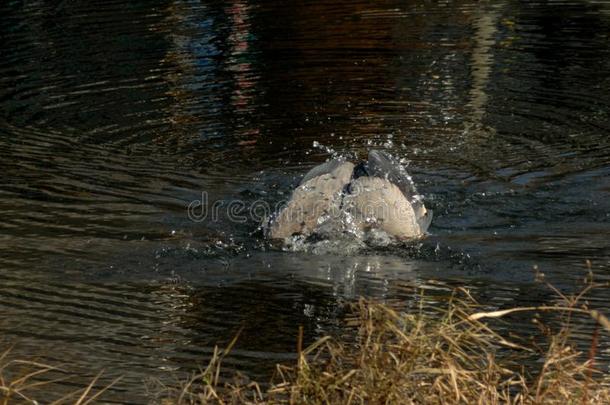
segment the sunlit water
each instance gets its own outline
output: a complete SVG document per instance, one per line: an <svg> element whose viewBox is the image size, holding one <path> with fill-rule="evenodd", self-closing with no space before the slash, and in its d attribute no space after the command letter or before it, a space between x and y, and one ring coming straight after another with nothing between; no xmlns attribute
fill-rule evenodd
<svg viewBox="0 0 610 405"><path fill-rule="evenodd" d="M307 343L326 333L340 333L344 304L362 295L414 306L424 288L426 306L442 303L453 286L466 286L490 308L535 304L553 299L553 293L535 282L531 266L537 265L551 283L568 292L578 289L589 258L597 280L610 280L610 6L601 1L567 1L558 2L387 2L301 2L272 5L249 2L85 2L3 2L0 8L0 180L0 330L5 343L16 343L13 354L63 366L79 376L62 383L66 392L90 381L103 368L102 384L123 375L106 399L121 402L148 402L146 377L171 382L205 363L216 344L225 345L242 328L240 339L226 366L266 380L274 362L292 360L299 326L303 324ZM419 244L378 248L285 252L265 243L251 214L239 219L257 201L272 205L285 199L305 171L334 154L363 158L372 147L385 149L402 159L435 215L429 238ZM217 215L188 216L187 206L203 199L218 206ZM609 312L608 292L601 289L590 296L591 306ZM529 331L529 317L509 318L511 331ZM592 325L584 322L579 334L587 345ZM243 211L227 212L233 200L243 201ZM610 346L603 340L598 355L610 356Z"/></svg>

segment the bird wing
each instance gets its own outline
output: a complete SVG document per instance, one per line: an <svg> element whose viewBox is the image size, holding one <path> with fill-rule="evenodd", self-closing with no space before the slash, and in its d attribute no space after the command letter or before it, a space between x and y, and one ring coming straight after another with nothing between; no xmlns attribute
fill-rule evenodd
<svg viewBox="0 0 610 405"><path fill-rule="evenodd" d="M343 166L353 168L353 164L344 160L340 159L332 159L311 169L310 171L306 173L300 183L301 185L314 178L326 174L332 174L338 172L343 172L343 170L336 170ZM345 183L349 182L349 178L345 182Z"/></svg>
<svg viewBox="0 0 610 405"><path fill-rule="evenodd" d="M386 179L397 186L408 200L417 208L423 204L421 201L411 177L403 166L397 160L387 153L382 151L373 150L369 152L368 163L368 172L370 176L379 177Z"/></svg>
<svg viewBox="0 0 610 405"><path fill-rule="evenodd" d="M269 221L269 234L272 239L286 238L296 233L307 236L318 226L321 218L330 213L336 214L342 199L342 192L350 180L354 165L350 162L338 160L333 160L315 167L306 174L301 183L293 192L290 199L277 215Z"/></svg>

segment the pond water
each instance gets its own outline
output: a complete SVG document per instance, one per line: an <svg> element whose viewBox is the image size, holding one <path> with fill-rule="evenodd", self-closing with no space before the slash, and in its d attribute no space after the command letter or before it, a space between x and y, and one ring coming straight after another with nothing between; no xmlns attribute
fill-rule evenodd
<svg viewBox="0 0 610 405"><path fill-rule="evenodd" d="M266 380L274 363L293 359L299 325L303 325L306 342L340 330L344 304L362 295L409 306L425 295L426 306L442 303L454 286L466 286L490 309L533 304L554 300L552 291L534 282L532 266L537 265L550 283L567 292L579 290L588 258L597 280L610 282L610 5L601 1L388 2L336 1L270 3L251 1L4 1L0 7L0 207L0 336L6 344L15 343L13 355L60 365L79 376L59 384L67 393L105 369L101 383L124 377L107 395L107 401L144 403L150 400L149 377L171 382L204 365L216 344L226 345L241 327L240 339L226 366ZM257 202L273 204L286 198L304 172L330 157L329 152L363 158L371 148L384 149L403 159L435 216L429 237L417 245L352 252L284 252L266 245L248 208ZM188 216L187 206L203 199L218 206L218 215ZM609 291L597 290L590 294L590 306L610 312ZM508 319L512 331L529 330L528 315ZM588 345L592 325L584 322L578 336ZM603 339L597 355L608 360L610 344ZM243 201L243 211L228 212L231 201Z"/></svg>

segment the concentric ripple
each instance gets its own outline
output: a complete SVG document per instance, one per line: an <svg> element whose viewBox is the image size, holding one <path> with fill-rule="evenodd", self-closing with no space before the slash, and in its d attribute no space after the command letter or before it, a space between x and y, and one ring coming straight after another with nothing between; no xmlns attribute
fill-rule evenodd
<svg viewBox="0 0 610 405"><path fill-rule="evenodd" d="M578 288L587 271L584 260L590 260L596 280L608 281L610 274L610 111L610 7L602 1L520 2L333 2L181 1L73 1L2 2L0 9L0 197L0 343L15 344L12 356L63 365L62 371L47 378L71 376L44 395L54 399L87 383L104 368L100 385L124 376L104 399L121 403L145 403L154 399L149 378L170 382L186 376L209 358L215 345L227 344L241 328L241 338L226 366L266 380L276 361L292 361L299 324L304 326L307 342L329 332L340 333L344 304L363 295L417 307L424 288L425 309L441 305L453 287L464 286L491 308L535 304L555 299L553 294L533 282L532 266L536 264L550 282L567 292ZM302 174L328 157L331 151L354 158L366 156L370 148L385 149L402 159L435 216L430 238L417 245L328 254L278 251L265 244L249 209L256 204L273 205L287 198ZM608 291L593 291L589 305L609 312ZM511 319L511 331L532 332L527 316ZM194 202L206 202L209 214L196 216L186 208ZM579 339L587 346L593 325L583 321ZM607 362L610 348L603 340L597 353Z"/></svg>

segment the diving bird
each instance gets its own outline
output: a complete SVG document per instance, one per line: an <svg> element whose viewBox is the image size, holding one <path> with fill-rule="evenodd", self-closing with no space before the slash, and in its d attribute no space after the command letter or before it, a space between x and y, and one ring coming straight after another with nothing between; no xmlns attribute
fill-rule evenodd
<svg viewBox="0 0 610 405"><path fill-rule="evenodd" d="M342 159L334 159L313 168L306 174L286 205L270 222L267 235L272 239L284 239L294 235L302 235L306 237L316 233L317 229L331 221L342 221L362 232L378 229L399 240L408 240L424 237L432 219L432 210L427 210L411 178L401 164L385 152L373 150L369 152L368 160L355 165Z"/></svg>

